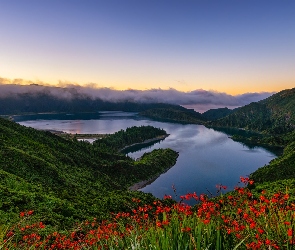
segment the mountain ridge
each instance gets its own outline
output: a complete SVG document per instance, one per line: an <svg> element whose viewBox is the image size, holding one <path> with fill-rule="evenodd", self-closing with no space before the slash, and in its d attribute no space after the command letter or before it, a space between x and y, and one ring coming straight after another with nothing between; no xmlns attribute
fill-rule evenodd
<svg viewBox="0 0 295 250"><path fill-rule="evenodd" d="M284 90L277 93L265 99L258 102L254 102L239 108L236 108L232 113L227 116L215 121L208 123L213 126L242 128L244 129L257 131L267 133L281 134L294 131L295 125L295 88L291 88L293 89Z"/></svg>

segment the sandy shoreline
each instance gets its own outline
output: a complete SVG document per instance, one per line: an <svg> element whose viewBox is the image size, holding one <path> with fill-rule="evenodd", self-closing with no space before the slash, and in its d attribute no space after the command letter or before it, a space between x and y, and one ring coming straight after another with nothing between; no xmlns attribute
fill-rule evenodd
<svg viewBox="0 0 295 250"><path fill-rule="evenodd" d="M136 183L127 189L130 191L136 191L142 188L143 188L148 185L155 181L159 176L165 173L171 168L174 166L174 165L166 169L162 172L152 178L148 179L149 180L144 180L137 183Z"/></svg>
<svg viewBox="0 0 295 250"><path fill-rule="evenodd" d="M146 186L150 184L160 176L158 176L151 179L147 180L146 180L136 183L132 186L127 189L130 191L136 191L140 189L145 187Z"/></svg>

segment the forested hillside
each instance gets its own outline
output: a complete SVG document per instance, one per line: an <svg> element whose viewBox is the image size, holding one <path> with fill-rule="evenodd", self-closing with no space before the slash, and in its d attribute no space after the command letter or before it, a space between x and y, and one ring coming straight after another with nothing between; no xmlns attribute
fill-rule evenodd
<svg viewBox="0 0 295 250"><path fill-rule="evenodd" d="M226 106L225 108L211 109L203 113L202 114L203 118L209 121L211 121L219 119L227 116L233 112L235 110L228 109Z"/></svg>
<svg viewBox="0 0 295 250"><path fill-rule="evenodd" d="M172 107L169 107L149 109L140 113L140 115L154 119L158 120L175 122L188 123L203 124L206 119L198 112L178 106L173 106L175 107L170 106Z"/></svg>
<svg viewBox="0 0 295 250"><path fill-rule="evenodd" d="M167 134L165 130L157 128L155 128L151 126L143 126L139 127L135 127L127 128L126 131L122 130L119 131L107 136L107 137L95 141L94 144L96 146L103 150L105 147L108 151L111 148L117 151L133 144L138 143L142 143L147 140L167 136Z"/></svg>
<svg viewBox="0 0 295 250"><path fill-rule="evenodd" d="M131 210L133 206L132 198L139 197L144 201L155 199L150 195L139 192L127 192L128 187L137 182L156 175L175 164L178 154L170 149L162 149L156 150L146 155L136 162L132 159L112 149L108 150L103 150L99 147L86 142L66 140L48 132L34 130L0 118L0 224L15 220L21 210L34 210L37 218L41 218L44 223L57 227L69 227L76 221L80 221L89 218L104 218L111 212ZM164 131L154 128L147 128L151 131L154 129L156 134Z"/></svg>
<svg viewBox="0 0 295 250"><path fill-rule="evenodd" d="M211 122L210 125L216 126L231 127L241 128L249 130L253 130L266 133L277 134L281 134L294 131L295 125L295 88L287 90L284 90L268 98L258 102L252 103L248 105L235 109L233 113L223 118L216 121Z"/></svg>

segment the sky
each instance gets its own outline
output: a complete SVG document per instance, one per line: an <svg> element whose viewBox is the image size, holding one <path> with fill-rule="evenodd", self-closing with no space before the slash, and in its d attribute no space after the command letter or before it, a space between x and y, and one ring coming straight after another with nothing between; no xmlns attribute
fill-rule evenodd
<svg viewBox="0 0 295 250"><path fill-rule="evenodd" d="M210 93L223 93L234 96L247 93L274 92L295 87L295 0L289 0L137 0L0 0L0 77L11 83L39 82L51 85L72 84L117 90L174 90L178 92L210 91Z"/></svg>

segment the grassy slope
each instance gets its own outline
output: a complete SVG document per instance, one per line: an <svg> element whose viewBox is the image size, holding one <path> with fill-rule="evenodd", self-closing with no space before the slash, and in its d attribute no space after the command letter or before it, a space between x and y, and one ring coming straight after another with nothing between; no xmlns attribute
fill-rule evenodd
<svg viewBox="0 0 295 250"><path fill-rule="evenodd" d="M130 192L126 191L131 184L157 174L175 163L178 154L170 149L154 151L150 154L153 161L136 162L122 154L112 152L102 151L97 147L85 142L69 141L47 132L39 131L21 126L15 123L0 118L0 197L0 224L15 219L20 211L33 209L42 220L48 224L66 227L71 225L75 221L93 217L102 218L107 216L110 212L125 211L133 207L132 197L140 197L144 201L149 201L153 199L151 195L147 195L139 192Z"/></svg>
<svg viewBox="0 0 295 250"><path fill-rule="evenodd" d="M269 165L260 168L254 172L251 176L251 177L254 181L258 183L269 182L280 180L289 179L295 179L295 142L293 142L289 144L289 145L285 147L283 155L271 161Z"/></svg>
<svg viewBox="0 0 295 250"><path fill-rule="evenodd" d="M230 109L229 109L226 107L224 108L211 109L203 113L202 114L202 115L206 120L211 121L219 119L224 117L232 113L234 111Z"/></svg>

